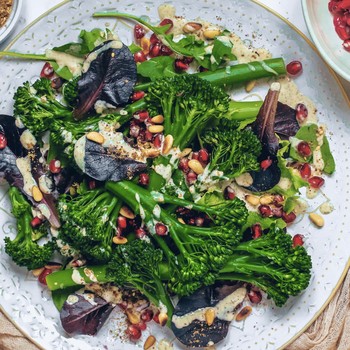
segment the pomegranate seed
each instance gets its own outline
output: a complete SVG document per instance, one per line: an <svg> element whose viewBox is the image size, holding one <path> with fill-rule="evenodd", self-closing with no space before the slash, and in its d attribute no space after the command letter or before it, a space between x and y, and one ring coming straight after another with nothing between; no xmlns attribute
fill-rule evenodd
<svg viewBox="0 0 350 350"><path fill-rule="evenodd" d="M126 332L128 336L129 336L131 340L137 340L141 338L142 333L140 329L135 325L129 325Z"/></svg>
<svg viewBox="0 0 350 350"><path fill-rule="evenodd" d="M195 226L200 227L202 227L204 225L204 221L205 221L203 217L196 217L194 221L195 225Z"/></svg>
<svg viewBox="0 0 350 350"><path fill-rule="evenodd" d="M155 135L153 140L153 144L156 148L160 148L162 144L162 135L160 134L156 134L158 135Z"/></svg>
<svg viewBox="0 0 350 350"><path fill-rule="evenodd" d="M153 33L150 38L150 42L152 46L153 45L157 43L161 43L157 36L155 36L157 35Z"/></svg>
<svg viewBox="0 0 350 350"><path fill-rule="evenodd" d="M262 295L260 291L250 290L248 293L248 297L251 303L256 304L260 303L262 299Z"/></svg>
<svg viewBox="0 0 350 350"><path fill-rule="evenodd" d="M123 216L118 216L117 220L118 228L120 228L122 230L126 229L127 225L127 219Z"/></svg>
<svg viewBox="0 0 350 350"><path fill-rule="evenodd" d="M179 169L186 173L188 173L190 169L189 170L188 162L189 164L189 159L187 158L184 158L180 159L178 166Z"/></svg>
<svg viewBox="0 0 350 350"><path fill-rule="evenodd" d="M282 214L282 219L288 224L293 222L296 218L296 214L293 212L288 213L284 212Z"/></svg>
<svg viewBox="0 0 350 350"><path fill-rule="evenodd" d="M134 118L137 120L144 121L148 119L149 118L149 114L148 111L139 111L138 113L134 114Z"/></svg>
<svg viewBox="0 0 350 350"><path fill-rule="evenodd" d="M195 173L191 170L192 171L189 171L186 175L186 180L188 184L188 185L192 185L196 182L197 178L197 174Z"/></svg>
<svg viewBox="0 0 350 350"><path fill-rule="evenodd" d="M148 186L149 184L149 175L146 173L142 173L139 175L139 179L138 181L139 185L144 186Z"/></svg>
<svg viewBox="0 0 350 350"><path fill-rule="evenodd" d="M187 224L190 225L194 226L195 224L195 218L190 218L187 220Z"/></svg>
<svg viewBox="0 0 350 350"><path fill-rule="evenodd" d="M155 322L159 324L160 323L159 318L159 314L161 313L157 312L159 313L154 314L153 319Z"/></svg>
<svg viewBox="0 0 350 350"><path fill-rule="evenodd" d="M136 63L140 63L146 61L147 59L147 58L143 51L139 51L135 53L134 54L134 59Z"/></svg>
<svg viewBox="0 0 350 350"><path fill-rule="evenodd" d="M157 224L156 222L155 228L156 234L160 236L164 236L168 234L168 227L162 223L158 222Z"/></svg>
<svg viewBox="0 0 350 350"><path fill-rule="evenodd" d="M153 135L150 131L146 130L145 132L145 136L144 137L145 141L149 142L152 141L154 134Z"/></svg>
<svg viewBox="0 0 350 350"><path fill-rule="evenodd" d="M143 91L137 91L133 93L132 98L131 96L132 101L137 101L141 99L145 96L145 92Z"/></svg>
<svg viewBox="0 0 350 350"><path fill-rule="evenodd" d="M300 234L296 234L295 236L294 234L293 241L293 247L299 246L303 246L304 242L304 236Z"/></svg>
<svg viewBox="0 0 350 350"><path fill-rule="evenodd" d="M189 64L193 62L194 58L192 57L183 57L182 60L184 63Z"/></svg>
<svg viewBox="0 0 350 350"><path fill-rule="evenodd" d="M164 56L169 56L173 54L173 51L168 47L164 45L161 45L161 55Z"/></svg>
<svg viewBox="0 0 350 350"><path fill-rule="evenodd" d="M282 217L283 211L282 206L278 206L280 207L273 207L272 210L273 217L280 218Z"/></svg>
<svg viewBox="0 0 350 350"><path fill-rule="evenodd" d="M88 182L88 186L90 190L97 188L96 187L96 181L95 180L91 180Z"/></svg>
<svg viewBox="0 0 350 350"><path fill-rule="evenodd" d="M300 123L304 122L308 115L308 110L307 108L304 104L300 103L296 105L296 118L299 123Z"/></svg>
<svg viewBox="0 0 350 350"><path fill-rule="evenodd" d="M340 39L345 40L349 39L350 37L350 29L349 27L344 25L345 24L341 24L339 25L335 24L335 30Z"/></svg>
<svg viewBox="0 0 350 350"><path fill-rule="evenodd" d="M304 141L301 141L297 146L297 150L299 154L303 157L307 157L311 156L312 152L311 148L308 142Z"/></svg>
<svg viewBox="0 0 350 350"><path fill-rule="evenodd" d="M59 160L53 159L52 159L49 164L49 169L51 173L56 174L60 173L61 169L62 169L61 166L61 162Z"/></svg>
<svg viewBox="0 0 350 350"><path fill-rule="evenodd" d="M262 236L262 229L261 225L257 223L257 224L252 225L251 229L252 233L252 236L253 240L254 240Z"/></svg>
<svg viewBox="0 0 350 350"><path fill-rule="evenodd" d="M281 205L284 201L284 197L282 195L278 194L276 194L275 196L274 194L274 199L273 203L276 205Z"/></svg>
<svg viewBox="0 0 350 350"><path fill-rule="evenodd" d="M236 196L235 192L231 186L227 186L224 190L224 198L227 200L233 200Z"/></svg>
<svg viewBox="0 0 350 350"><path fill-rule="evenodd" d="M63 79L60 78L60 77L56 77L58 78L52 79L51 83L51 87L56 90L60 88L63 84Z"/></svg>
<svg viewBox="0 0 350 350"><path fill-rule="evenodd" d="M323 186L325 181L324 180L324 179L318 176L313 176L308 179L308 181L310 185L310 187L317 189L318 189Z"/></svg>
<svg viewBox="0 0 350 350"><path fill-rule="evenodd" d="M30 223L33 228L37 228L38 227L42 224L42 220L38 217L34 217L31 221L31 223Z"/></svg>
<svg viewBox="0 0 350 350"><path fill-rule="evenodd" d="M350 39L346 39L345 41L344 39L343 45L342 43L344 49L349 52L350 52ZM350 26L350 22L348 25Z"/></svg>
<svg viewBox="0 0 350 350"><path fill-rule="evenodd" d="M193 152L191 155L191 159L199 160L199 153L197 152Z"/></svg>
<svg viewBox="0 0 350 350"><path fill-rule="evenodd" d="M302 70L303 70L302 63L299 61L296 60L291 62L286 66L287 73L292 76L296 76L300 74L301 74Z"/></svg>
<svg viewBox="0 0 350 350"><path fill-rule="evenodd" d="M160 22L159 26L163 26L170 25L168 31L167 29L166 33L170 33L169 32L173 27L173 21L170 19L166 18L164 19Z"/></svg>
<svg viewBox="0 0 350 350"><path fill-rule="evenodd" d="M157 43L151 45L149 55L152 59L153 58L159 56L160 56L161 52L161 45L158 41Z"/></svg>
<svg viewBox="0 0 350 350"><path fill-rule="evenodd" d="M136 237L140 239L144 238L147 234L145 229L140 227L141 228L136 229L135 232Z"/></svg>
<svg viewBox="0 0 350 350"><path fill-rule="evenodd" d="M140 132L140 126L135 124L131 124L130 127L129 133L131 137L133 137L137 138L139 136Z"/></svg>
<svg viewBox="0 0 350 350"><path fill-rule="evenodd" d="M176 69L184 71L185 70L189 69L189 64L186 63L179 59L176 59L174 63Z"/></svg>
<svg viewBox="0 0 350 350"><path fill-rule="evenodd" d="M135 325L138 329L142 331L146 330L147 326L146 323L141 321L140 323L139 321L139 323Z"/></svg>
<svg viewBox="0 0 350 350"><path fill-rule="evenodd" d="M260 205L258 208L261 215L261 216L266 217L272 217L273 213L272 212L272 208L271 210L270 206L266 205Z"/></svg>
<svg viewBox="0 0 350 350"><path fill-rule="evenodd" d="M134 27L134 37L136 41L137 41L144 37L145 35L145 29L142 25L138 24L137 23Z"/></svg>
<svg viewBox="0 0 350 350"><path fill-rule="evenodd" d="M260 162L260 166L263 171L265 171L271 166L272 162L272 160L268 158L269 159L266 159Z"/></svg>
<svg viewBox="0 0 350 350"><path fill-rule="evenodd" d="M311 167L308 163L304 163L300 168L299 172L300 172L301 177L304 179L308 179L311 175Z"/></svg>
<svg viewBox="0 0 350 350"><path fill-rule="evenodd" d="M48 62L46 62L43 67L40 74L40 77L45 78L46 78L50 79L54 74L54 70L50 63Z"/></svg>
<svg viewBox="0 0 350 350"><path fill-rule="evenodd" d="M152 320L154 314L152 310L148 309L144 310L141 314L141 316L140 316L142 321L144 322L148 322Z"/></svg>
<svg viewBox="0 0 350 350"><path fill-rule="evenodd" d="M205 149L200 149L198 152L198 160L202 163L207 164L209 160L209 154L207 150Z"/></svg>
<svg viewBox="0 0 350 350"><path fill-rule="evenodd" d="M6 148L7 144L7 140L6 136L2 133L0 133L0 150L4 150L2 149Z"/></svg>
<svg viewBox="0 0 350 350"><path fill-rule="evenodd" d="M38 281L43 285L47 285L46 278L46 276L52 273L53 271L53 270L45 268L44 269L43 271L42 271L38 277Z"/></svg>

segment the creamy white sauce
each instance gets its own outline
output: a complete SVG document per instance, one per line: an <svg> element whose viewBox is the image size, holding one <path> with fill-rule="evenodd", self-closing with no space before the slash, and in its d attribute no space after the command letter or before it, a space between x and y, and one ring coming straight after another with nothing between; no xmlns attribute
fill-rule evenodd
<svg viewBox="0 0 350 350"><path fill-rule="evenodd" d="M61 134L62 134L63 139L64 143L72 143L73 139L73 137L72 133L66 130L63 130Z"/></svg>
<svg viewBox="0 0 350 350"><path fill-rule="evenodd" d="M82 70L82 66L84 61L83 58L81 58L62 52L55 51L50 49L45 52L46 57L50 60L50 59L55 60L59 67L60 68L62 68L66 66L73 75L73 76L77 76L81 74Z"/></svg>
<svg viewBox="0 0 350 350"><path fill-rule="evenodd" d="M252 185L253 183L253 179L249 173L244 173L239 176L235 178L236 183L240 186L244 187L248 187Z"/></svg>
<svg viewBox="0 0 350 350"><path fill-rule="evenodd" d="M78 302L79 301L79 297L77 295L71 294L73 295L69 295L66 301L69 305L72 305Z"/></svg>
<svg viewBox="0 0 350 350"><path fill-rule="evenodd" d="M141 204L140 197L138 193L136 193L135 196L135 198L139 205L139 213L142 220L146 220L145 219L146 216L145 211Z"/></svg>
<svg viewBox="0 0 350 350"><path fill-rule="evenodd" d="M24 192L30 196L32 196L32 190L34 186L38 186L32 175L31 170L31 164L30 160L28 156L25 157L20 157L16 159L16 164L23 178L24 182L23 188Z"/></svg>
<svg viewBox="0 0 350 350"><path fill-rule="evenodd" d="M52 180L47 176L45 175L41 175L43 176L40 176L38 181L39 187L42 192L46 194L50 194L52 192L53 184Z"/></svg>
<svg viewBox="0 0 350 350"><path fill-rule="evenodd" d="M86 283L84 278L80 273L78 269L73 269L71 279L72 277L73 282L77 284L78 285L85 285Z"/></svg>
<svg viewBox="0 0 350 350"><path fill-rule="evenodd" d="M161 202L160 203L164 202L164 195L162 193L155 191L151 191L151 195L153 199L157 202Z"/></svg>
<svg viewBox="0 0 350 350"><path fill-rule="evenodd" d="M26 150L30 150L33 149L37 142L37 141L33 134L27 129L25 130L24 130L20 137L20 141L22 145Z"/></svg>
<svg viewBox="0 0 350 350"><path fill-rule="evenodd" d="M159 164L153 167L153 168L157 174L158 174L164 178L166 182L169 182L171 178L172 174L172 169L173 169L171 165L169 164L167 165Z"/></svg>
<svg viewBox="0 0 350 350"><path fill-rule="evenodd" d="M291 180L287 178L281 177L280 180L277 185L278 186L283 190L287 191L292 185L292 184Z"/></svg>
<svg viewBox="0 0 350 350"><path fill-rule="evenodd" d="M173 350L173 346L171 342L169 340L165 339L161 339L158 345L157 350Z"/></svg>
<svg viewBox="0 0 350 350"><path fill-rule="evenodd" d="M40 203L37 207L38 211L39 209L41 213L48 221L50 219L51 215L50 209L49 208L46 204L42 203Z"/></svg>
<svg viewBox="0 0 350 350"><path fill-rule="evenodd" d="M86 137L84 136L77 140L76 144L75 142L74 151L74 159L77 165L82 171L83 172L85 172L85 155Z"/></svg>
<svg viewBox="0 0 350 350"><path fill-rule="evenodd" d="M109 303L116 305L116 304L120 304L122 301L122 293L121 289L115 286L108 284L103 284L103 285L96 283L86 284L85 289L95 293L95 294L99 296L105 300Z"/></svg>
<svg viewBox="0 0 350 350"><path fill-rule="evenodd" d="M325 214L329 214L334 211L334 207L333 204L328 201L327 201L323 203L322 203L319 208L319 209L321 213L327 215Z"/></svg>
<svg viewBox="0 0 350 350"><path fill-rule="evenodd" d="M20 118L18 117L16 117L15 122L16 127L20 129L24 128L25 127Z"/></svg>
<svg viewBox="0 0 350 350"><path fill-rule="evenodd" d="M158 219L160 218L161 210L160 206L159 205L155 205L155 206L152 212L153 216Z"/></svg>
<svg viewBox="0 0 350 350"><path fill-rule="evenodd" d="M98 280L95 275L93 271L91 269L85 268L84 269L84 274L93 282L98 282Z"/></svg>

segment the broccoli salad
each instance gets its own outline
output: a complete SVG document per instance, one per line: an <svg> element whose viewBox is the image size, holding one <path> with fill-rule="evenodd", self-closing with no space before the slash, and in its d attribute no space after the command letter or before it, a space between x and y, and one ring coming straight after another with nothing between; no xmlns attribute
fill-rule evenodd
<svg viewBox="0 0 350 350"><path fill-rule="evenodd" d="M31 271L41 284L50 291L64 330L70 335L81 334L96 335L116 306L126 315L125 335L134 343L143 342L145 349L172 348L171 344L159 343L152 334L146 340L142 333L152 319L162 327L169 327L179 343L189 347L207 347L218 343L226 337L231 323L243 321L256 305L267 299L276 307L283 307L289 298L297 296L309 286L312 262L301 234L290 235L289 228L306 213L307 201L318 195L328 176L336 170L326 134L326 126L318 123L315 105L299 91L292 79L302 73L302 61L285 62L282 57L272 57L268 51L245 45L241 39L228 29L202 20L190 21L176 15L173 5L162 5L159 9L160 20L153 24L144 17L118 12L96 12L93 17L115 17L132 24L134 42L128 45L111 30L98 28L82 30L76 41L52 48L41 54L1 52L9 57L43 61L43 67L35 82L25 82L15 91L13 115L0 115L0 177L8 182L13 215L17 220L16 238L5 237L5 251L16 264ZM322 228L324 221L322 214L311 212L308 217L316 227ZM325 215L333 210L327 200L319 209ZM260 97L253 93L256 86L264 87L265 93ZM236 90L244 86L246 98L237 98Z"/></svg>

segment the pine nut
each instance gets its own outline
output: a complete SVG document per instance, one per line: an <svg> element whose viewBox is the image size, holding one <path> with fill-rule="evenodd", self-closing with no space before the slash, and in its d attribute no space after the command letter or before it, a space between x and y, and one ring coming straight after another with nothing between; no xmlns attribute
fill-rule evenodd
<svg viewBox="0 0 350 350"><path fill-rule="evenodd" d="M135 214L133 212L130 208L126 206L122 206L120 209L119 214L129 219L133 219L135 218Z"/></svg>
<svg viewBox="0 0 350 350"><path fill-rule="evenodd" d="M310 212L309 217L311 221L312 222L318 227L323 227L324 225L324 218L320 215L315 213L311 213Z"/></svg>
<svg viewBox="0 0 350 350"><path fill-rule="evenodd" d="M133 311L127 310L126 309L126 313L127 317L131 324L138 324L140 321L140 316L138 314L131 312Z"/></svg>
<svg viewBox="0 0 350 350"><path fill-rule="evenodd" d="M259 202L260 200L260 204L265 205L266 205L270 204L274 202L274 196L272 195L262 195L264 196L260 197Z"/></svg>
<svg viewBox="0 0 350 350"><path fill-rule="evenodd" d="M206 39L213 39L219 35L220 35L221 31L217 28L213 27L210 27L205 30L204 30L203 34Z"/></svg>
<svg viewBox="0 0 350 350"><path fill-rule="evenodd" d="M160 313L158 319L159 317L159 323L161 326L165 326L168 320L168 315L165 313Z"/></svg>
<svg viewBox="0 0 350 350"><path fill-rule="evenodd" d="M120 245L125 244L128 242L127 238L119 236L114 236L113 239L113 243Z"/></svg>
<svg viewBox="0 0 350 350"><path fill-rule="evenodd" d="M162 154L166 154L165 155L169 153L172 147L174 140L173 136L169 134L165 137L163 145Z"/></svg>
<svg viewBox="0 0 350 350"><path fill-rule="evenodd" d="M34 277L37 277L44 271L44 267L40 267L42 268L39 268L32 270L32 273Z"/></svg>
<svg viewBox="0 0 350 350"><path fill-rule="evenodd" d="M155 148L151 148L147 149L143 149L141 150L143 155L148 158L154 158L159 156L160 154L160 150Z"/></svg>
<svg viewBox="0 0 350 350"><path fill-rule="evenodd" d="M86 134L86 138L91 141L95 142L99 144L103 144L105 141L105 140L102 134L93 131Z"/></svg>
<svg viewBox="0 0 350 350"><path fill-rule="evenodd" d="M260 204L260 200L259 197L252 195L246 195L245 198L246 201L253 206L256 206Z"/></svg>
<svg viewBox="0 0 350 350"><path fill-rule="evenodd" d="M195 159L190 159L188 163L189 168L198 175L203 173L204 172L204 168L203 167L199 161Z"/></svg>
<svg viewBox="0 0 350 350"><path fill-rule="evenodd" d="M150 44L150 39L144 36L144 37L141 38L140 43L140 47L142 48L142 52L147 56L149 54L151 43Z"/></svg>
<svg viewBox="0 0 350 350"><path fill-rule="evenodd" d="M182 29L183 29L183 32L187 34L192 33L199 31L202 27L202 25L201 23L193 22L189 22L185 24Z"/></svg>
<svg viewBox="0 0 350 350"><path fill-rule="evenodd" d="M43 195L38 186L33 186L32 190L32 194L34 201L38 202L42 201L43 197Z"/></svg>
<svg viewBox="0 0 350 350"><path fill-rule="evenodd" d="M164 131L164 127L161 125L151 125L148 127L148 131L151 133L160 133Z"/></svg>
<svg viewBox="0 0 350 350"><path fill-rule="evenodd" d="M151 118L151 122L155 123L156 124L162 124L164 121L164 117L161 115L157 115Z"/></svg>
<svg viewBox="0 0 350 350"><path fill-rule="evenodd" d="M150 349L155 343L156 342L156 338L152 335L150 335L146 340L143 346L143 349L146 350Z"/></svg>
<svg viewBox="0 0 350 350"><path fill-rule="evenodd" d="M245 91L249 93L251 91L252 91L256 84L256 81L254 80L250 81L245 85Z"/></svg>
<svg viewBox="0 0 350 350"><path fill-rule="evenodd" d="M189 155L192 151L192 149L190 148L184 148L183 151L178 154L178 158L180 159Z"/></svg>
<svg viewBox="0 0 350 350"><path fill-rule="evenodd" d="M236 321L242 321L246 319L252 312L252 307L250 306L245 306L244 308L240 310L240 311L236 316Z"/></svg>
<svg viewBox="0 0 350 350"><path fill-rule="evenodd" d="M215 310L214 308L210 308L206 310L205 315L205 319L208 326L211 326L213 324L216 314Z"/></svg>
<svg viewBox="0 0 350 350"><path fill-rule="evenodd" d="M185 224L185 222L181 217L179 219L178 217L178 221L182 224Z"/></svg>

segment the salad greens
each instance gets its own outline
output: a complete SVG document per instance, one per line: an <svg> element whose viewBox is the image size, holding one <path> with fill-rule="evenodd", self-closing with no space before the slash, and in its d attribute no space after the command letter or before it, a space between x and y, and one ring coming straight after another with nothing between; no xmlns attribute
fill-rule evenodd
<svg viewBox="0 0 350 350"><path fill-rule="evenodd" d="M323 174L330 175L335 171L335 165L323 127L316 124L298 121L295 108L279 102L280 81L286 73L284 60L279 57L239 64L229 32L223 29L210 39L201 33L182 33L180 38L172 31L174 18L161 25L154 25L134 15L115 12L97 12L94 17L110 16L135 21L149 30L154 42L145 50L139 39L127 47L110 30L82 30L78 41L55 47L42 55L0 52L4 56L47 61L52 70L49 75L44 68L35 83L23 82L14 95L14 116L0 116L0 177L9 181L13 216L17 219L17 236L13 239L5 237L5 250L15 263L30 270L39 270L39 280L46 283L60 312L63 328L69 333L95 334L104 322L115 305L133 304L125 310L132 327L148 315L172 328L176 338L190 346L172 318L185 317L183 302L192 296L203 298L210 288L219 292L218 302L225 300L225 287L246 292L253 290L261 298L263 292L278 306L283 306L290 296L296 296L306 289L311 277L311 259L305 247L295 242L286 229L297 219L301 188L317 190L324 184ZM227 92L226 88L265 78L272 80L263 101L238 101ZM189 333L199 333L198 344L206 346L208 341L224 339L227 330L215 328L224 319L217 313L213 327L198 319L186 326ZM141 331L128 328L130 339L137 340L141 335ZM57 253L61 256L54 273L50 264ZM164 49L156 56L151 48L155 44ZM104 298L111 289L118 300ZM174 304L174 296L180 298L181 312ZM93 303L88 303L86 293L94 293ZM146 58L141 62L135 59L140 52Z"/></svg>

